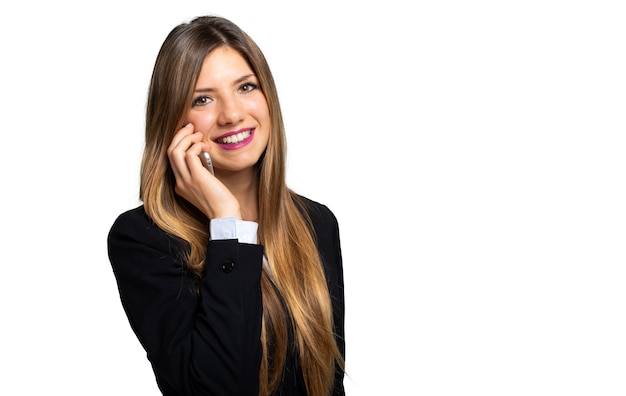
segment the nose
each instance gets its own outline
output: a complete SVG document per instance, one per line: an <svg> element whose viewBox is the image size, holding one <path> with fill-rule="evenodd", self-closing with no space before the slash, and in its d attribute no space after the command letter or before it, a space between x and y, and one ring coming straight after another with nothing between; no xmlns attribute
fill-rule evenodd
<svg viewBox="0 0 626 396"><path fill-rule="evenodd" d="M236 97L230 97L222 100L217 120L220 125L236 124L244 119L244 111L243 107Z"/></svg>

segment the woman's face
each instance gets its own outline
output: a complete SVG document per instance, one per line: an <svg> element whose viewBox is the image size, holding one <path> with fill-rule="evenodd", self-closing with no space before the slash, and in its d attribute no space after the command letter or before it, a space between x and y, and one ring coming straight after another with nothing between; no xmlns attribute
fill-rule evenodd
<svg viewBox="0 0 626 396"><path fill-rule="evenodd" d="M270 131L270 116L266 99L260 88L258 79L242 56L230 47L219 47L208 54L204 60L195 89L191 106L186 116L186 121L194 124L194 131L204 133L204 140L212 146L210 153L216 173L220 171L239 171L250 168L256 164L267 145Z"/></svg>

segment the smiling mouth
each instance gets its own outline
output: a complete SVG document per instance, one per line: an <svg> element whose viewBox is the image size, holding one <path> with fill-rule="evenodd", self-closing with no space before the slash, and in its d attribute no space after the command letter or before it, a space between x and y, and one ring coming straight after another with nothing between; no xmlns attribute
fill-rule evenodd
<svg viewBox="0 0 626 396"><path fill-rule="evenodd" d="M216 142L220 144L236 144L240 143L246 139L251 135L251 130L246 130L233 135L217 139Z"/></svg>

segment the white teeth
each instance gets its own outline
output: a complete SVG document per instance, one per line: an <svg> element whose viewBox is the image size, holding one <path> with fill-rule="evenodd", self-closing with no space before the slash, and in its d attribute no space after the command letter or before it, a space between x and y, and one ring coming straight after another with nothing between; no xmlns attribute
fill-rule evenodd
<svg viewBox="0 0 626 396"><path fill-rule="evenodd" d="M218 143L225 144L235 144L239 143L249 137L251 133L250 130L248 130L243 132L220 139L218 139Z"/></svg>

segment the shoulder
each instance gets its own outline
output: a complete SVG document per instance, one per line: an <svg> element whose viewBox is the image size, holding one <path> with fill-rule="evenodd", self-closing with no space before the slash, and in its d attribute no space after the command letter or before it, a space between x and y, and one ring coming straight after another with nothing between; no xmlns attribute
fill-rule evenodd
<svg viewBox="0 0 626 396"><path fill-rule="evenodd" d="M123 234L143 234L157 228L156 226L146 213L143 204L141 206L128 210L120 214L115 220L110 230L110 235Z"/></svg>
<svg viewBox="0 0 626 396"><path fill-rule="evenodd" d="M336 228L337 226L337 219L335 215L327 205L323 204L301 195L296 194L296 198L300 201L302 207L308 214L315 228L329 228L327 227Z"/></svg>
<svg viewBox="0 0 626 396"><path fill-rule="evenodd" d="M136 223L151 223L150 219L146 214L144 206L142 205L139 206L121 213L116 219L113 224L113 227L121 225L128 225Z"/></svg>
<svg viewBox="0 0 626 396"><path fill-rule="evenodd" d="M170 251L172 247L180 248L179 244L174 241L177 239L170 235L158 227L147 214L143 205L126 211L122 213L116 218L111 227L108 236L109 248L140 244L141 245L151 246L160 250Z"/></svg>
<svg viewBox="0 0 626 396"><path fill-rule="evenodd" d="M309 217L313 228L313 232L319 254L324 266L325 272L331 293L336 298L342 294L343 284L343 268L340 235L338 221L335 215L327 205L318 202L302 196L296 197L302 208L307 211Z"/></svg>
<svg viewBox="0 0 626 396"><path fill-rule="evenodd" d="M340 237L338 221L333 211L326 205L306 197L300 195L296 195L299 205L308 215L320 250L338 250Z"/></svg>

